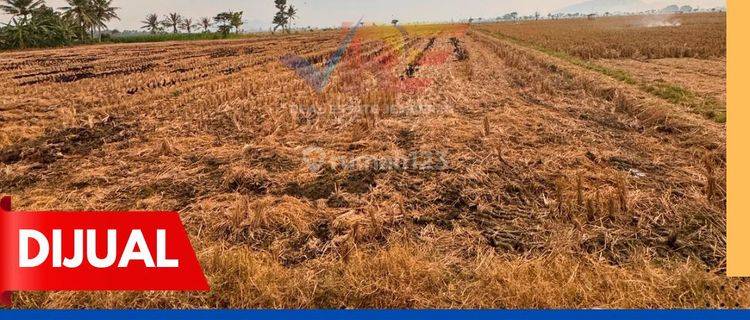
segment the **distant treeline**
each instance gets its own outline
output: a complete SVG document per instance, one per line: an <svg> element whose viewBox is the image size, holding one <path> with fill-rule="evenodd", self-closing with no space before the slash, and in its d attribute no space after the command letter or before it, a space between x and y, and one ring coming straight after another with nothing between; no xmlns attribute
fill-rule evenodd
<svg viewBox="0 0 750 320"><path fill-rule="evenodd" d="M142 42L204 40L239 37L240 29L244 24L242 11L231 11L219 13L213 18L205 17L198 19L186 17L178 13L170 13L162 18L156 13L148 14L142 22L141 27L147 34L126 35L115 31L109 33L107 23L115 19L120 20L116 12L120 9L112 6L112 0L66 0L67 6L54 9L46 5L44 0L0 0L0 10L12 18L0 28L0 49L20 49L40 47L46 47L103 42ZM287 0L274 0L274 6L278 9L273 18L273 32L279 29L290 33L290 25L297 16L297 9L292 5L287 5Z"/></svg>
<svg viewBox="0 0 750 320"><path fill-rule="evenodd" d="M234 33L224 34L217 32L202 32L200 33L176 33L160 33L156 34L144 33L133 33L129 34L125 33L119 34L105 35L105 39L104 42L115 43L146 43L153 42L176 41L218 40L221 39L238 39L259 36L256 34L238 34Z"/></svg>

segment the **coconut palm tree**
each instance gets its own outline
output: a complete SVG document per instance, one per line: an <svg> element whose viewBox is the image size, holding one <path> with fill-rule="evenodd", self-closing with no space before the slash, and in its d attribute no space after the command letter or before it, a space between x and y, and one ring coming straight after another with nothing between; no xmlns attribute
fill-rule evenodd
<svg viewBox="0 0 750 320"><path fill-rule="evenodd" d="M275 26L274 25L273 32L274 32L279 28L288 33L289 31L289 25L292 20L296 19L298 13L296 8L292 5L287 6L287 0L274 0L275 6L278 10L274 17L272 22Z"/></svg>
<svg viewBox="0 0 750 320"><path fill-rule="evenodd" d="M24 20L34 11L40 8L44 4L43 0L3 0L4 4L0 5L0 10L13 17L20 16L24 18Z"/></svg>
<svg viewBox="0 0 750 320"><path fill-rule="evenodd" d="M200 25L204 30L204 32L208 32L210 31L210 27L214 24L211 21L211 19L207 17L202 17L199 23Z"/></svg>
<svg viewBox="0 0 750 320"><path fill-rule="evenodd" d="M119 8L115 7L112 7L112 0L92 0L92 4L91 9L94 22L94 27L97 28L99 35L99 40L101 43L101 29L107 29L106 23L114 19L120 20L116 12Z"/></svg>
<svg viewBox="0 0 750 320"><path fill-rule="evenodd" d="M286 30L286 26L288 23L288 19L286 10L287 8L287 0L274 0L275 6L278 10L273 19L273 25L274 23L273 32L275 32L278 28L282 28L282 30Z"/></svg>
<svg viewBox="0 0 750 320"><path fill-rule="evenodd" d="M186 31L187 31L188 34L191 34L193 29L193 28L198 27L198 23L197 25L192 18L183 18L180 25L180 28Z"/></svg>
<svg viewBox="0 0 750 320"><path fill-rule="evenodd" d="M170 13L170 14L166 16L164 21L162 21L162 23L165 27L169 28L173 28L173 33L178 33L178 29L180 26L183 19L182 16L177 13Z"/></svg>
<svg viewBox="0 0 750 320"><path fill-rule="evenodd" d="M290 5L287 10L286 14L288 21L287 20L288 25L290 23L297 18L297 12L296 8L292 5Z"/></svg>
<svg viewBox="0 0 750 320"><path fill-rule="evenodd" d="M92 6L90 0L66 0L68 6L59 8L64 11L63 12L64 17L74 22L78 29L77 33L81 41L86 38L87 30L91 30L92 36L93 38L93 27L96 25L94 17L91 10Z"/></svg>
<svg viewBox="0 0 750 320"><path fill-rule="evenodd" d="M148 14L145 20L141 22L143 23L142 29L147 29L151 34L155 34L162 29L161 28L161 27L158 15L156 14Z"/></svg>

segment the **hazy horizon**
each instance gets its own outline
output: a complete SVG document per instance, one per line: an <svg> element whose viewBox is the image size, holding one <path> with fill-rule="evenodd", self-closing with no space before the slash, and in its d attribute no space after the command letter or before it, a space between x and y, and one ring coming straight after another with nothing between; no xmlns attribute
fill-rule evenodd
<svg viewBox="0 0 750 320"><path fill-rule="evenodd" d="M472 17L492 18L514 11L524 14L530 14L537 11L544 14L571 5L583 2L585 0L548 0L510 1L488 0L437 1L423 0L372 0L364 2L337 0L315 0L313 5L313 0L291 0L287 2L298 8L299 16L295 23L297 27L318 27L339 26L342 22L356 20L363 16L365 21L378 22L387 22L393 19L398 19L405 23L418 22L440 22L455 21ZM156 2L145 0L114 0L114 6L119 7L118 14L122 20L109 22L109 29L136 30L140 28L141 22L148 13L155 13L162 17L171 11L191 18L210 17L222 11L244 11L245 30L268 29L275 11L273 0L166 0ZM642 0L648 4L658 5L673 4L685 4L707 8L725 6L725 0L679 0L675 1L653 0ZM65 5L65 0L46 0L47 5L57 8ZM0 13L0 21L7 22L9 17Z"/></svg>

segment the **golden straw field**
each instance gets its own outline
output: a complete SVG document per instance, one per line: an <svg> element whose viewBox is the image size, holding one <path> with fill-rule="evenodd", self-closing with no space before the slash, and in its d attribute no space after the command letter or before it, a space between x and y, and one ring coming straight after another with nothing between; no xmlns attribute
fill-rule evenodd
<svg viewBox="0 0 750 320"><path fill-rule="evenodd" d="M750 282L725 277L726 227L725 18L723 14L673 16L679 23L642 26L626 22L639 17L468 25L417 25L397 28L368 26L360 29L321 93L284 62L291 53L322 69L335 53L348 30L321 31L233 40L104 45L0 53L0 193L13 195L15 210L178 210L212 288L208 293L118 293L68 292L16 294L14 303L21 308L651 308L750 307ZM567 32L582 27L589 32Z"/></svg>

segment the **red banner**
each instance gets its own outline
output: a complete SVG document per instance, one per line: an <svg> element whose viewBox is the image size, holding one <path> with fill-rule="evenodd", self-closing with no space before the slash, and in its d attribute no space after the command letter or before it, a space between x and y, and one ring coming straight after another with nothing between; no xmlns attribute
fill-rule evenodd
<svg viewBox="0 0 750 320"><path fill-rule="evenodd" d="M10 291L102 291L106 290L129 291L208 291L209 287L177 212L11 212L10 197L3 197L0 203L0 290L2 294L0 303L10 306Z"/></svg>

